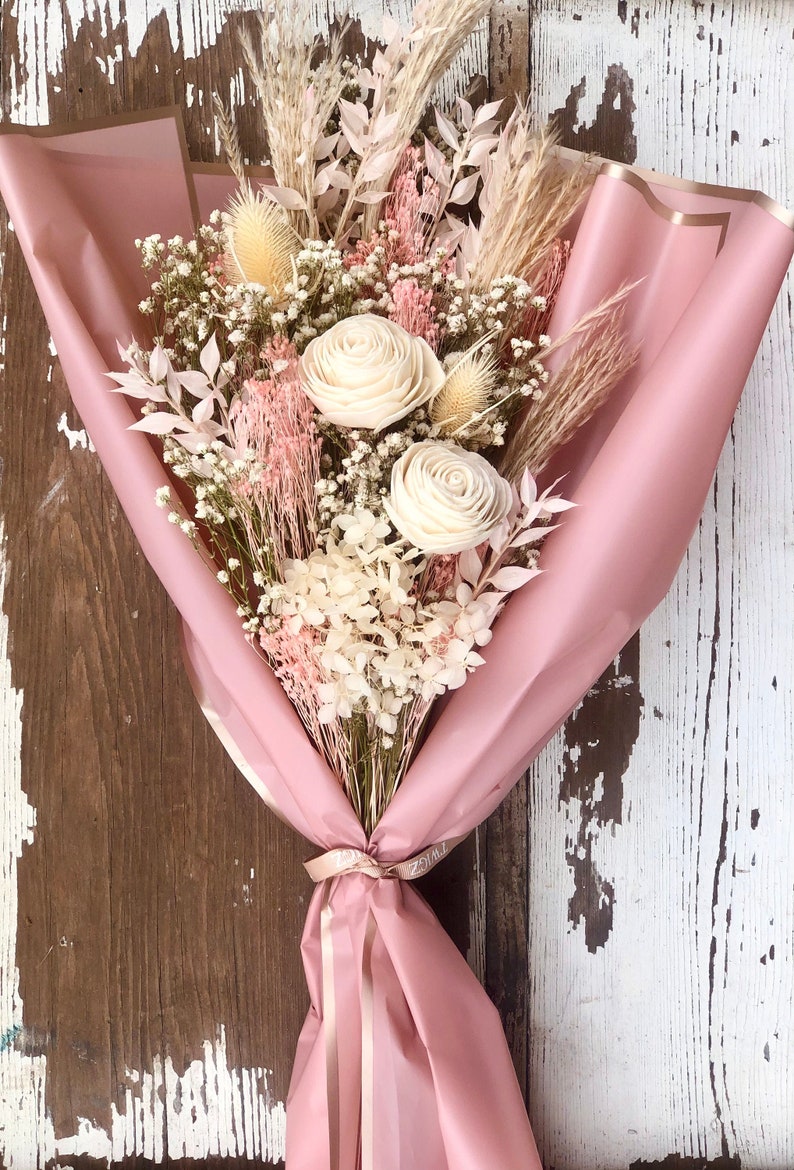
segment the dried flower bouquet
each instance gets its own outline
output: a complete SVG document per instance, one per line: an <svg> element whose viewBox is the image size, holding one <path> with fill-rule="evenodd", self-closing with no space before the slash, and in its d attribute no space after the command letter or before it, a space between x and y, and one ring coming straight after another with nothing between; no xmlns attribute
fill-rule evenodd
<svg viewBox="0 0 794 1170"><path fill-rule="evenodd" d="M703 187L605 163L594 180L582 161L563 160L521 106L500 126L496 103L424 115L438 76L489 6L482 0L432 0L418 8L408 34L391 25L369 69L347 63L334 42L320 59L285 0L278 0L242 51L261 95L272 177L263 187L248 179L230 115L218 111L235 183L186 162L180 118L169 111L99 126L0 134L1 185L75 402L144 551L182 615L186 662L197 697L229 753L263 799L322 852L306 866L317 885L302 942L311 1006L299 1043L288 1102L288 1170L541 1170L499 1018L467 965L411 884L488 815L667 589L697 521L732 414L794 247L794 218L760 193ZM107 393L118 337L128 364Z"/></svg>
<svg viewBox="0 0 794 1170"><path fill-rule="evenodd" d="M554 350L546 328L565 269L568 245L559 237L592 176L583 162L572 169L559 162L549 134L533 132L528 111L520 104L501 126L498 101L475 110L462 98L451 116L432 109L433 141L419 129L429 97L452 57L489 6L483 1L420 5L408 34L393 26L369 68L343 59L337 36L324 57L286 0L279 0L259 20L259 41L243 40L245 57L260 94L275 181L257 185L247 177L232 117L218 105L219 126L240 189L193 239L151 237L137 241L152 290L139 307L151 323L155 347L123 346L128 370L113 376L125 394L145 401L138 429L164 438L164 463L190 490L188 511L172 509L170 487L158 491L158 502L201 552L208 550L247 633L278 677L313 741L340 780L366 832L371 835L411 762L434 702L484 662L480 653L508 596L536 576L539 545L567 504L548 487L539 494L534 477L607 396L633 360L620 331L622 291L568 330L569 353L550 380L543 358ZM435 47L442 23L444 54Z"/></svg>

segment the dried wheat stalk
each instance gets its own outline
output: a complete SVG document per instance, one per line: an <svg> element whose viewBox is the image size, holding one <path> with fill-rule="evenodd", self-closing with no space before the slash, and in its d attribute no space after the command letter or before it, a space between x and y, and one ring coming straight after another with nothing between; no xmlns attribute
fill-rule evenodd
<svg viewBox="0 0 794 1170"><path fill-rule="evenodd" d="M218 131L223 149L230 168L241 187L246 185L245 169L237 126L230 110L218 95L213 94L213 105Z"/></svg>
<svg viewBox="0 0 794 1170"><path fill-rule="evenodd" d="M293 226L301 236L316 238L319 234L313 189L317 160L316 151L328 122L338 103L347 80L342 67L341 37L332 37L327 54L317 66L312 64L319 42L310 35L307 5L289 0L272 0L268 10L259 13L257 42L246 32L241 33L241 44L246 63L262 103L270 160L277 184L298 193L305 209L290 209L288 213Z"/></svg>

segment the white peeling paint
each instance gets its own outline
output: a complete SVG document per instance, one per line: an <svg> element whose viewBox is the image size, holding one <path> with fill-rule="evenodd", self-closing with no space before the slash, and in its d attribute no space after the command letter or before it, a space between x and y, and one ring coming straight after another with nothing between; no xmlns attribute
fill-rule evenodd
<svg viewBox="0 0 794 1170"><path fill-rule="evenodd" d="M109 1170L126 1157L142 1157L158 1165L175 1158L203 1163L210 1157L239 1157L267 1164L282 1162L285 1156L286 1110L282 1102L275 1100L269 1086L270 1071L260 1067L235 1069L229 1067L224 1029L215 1042L204 1042L204 1060L194 1060L181 1075L176 1071L170 1057L155 1056L151 1071L126 1070L126 1086L121 1109L112 1104L110 1134L92 1120L78 1116L78 1131L74 1135L56 1139L52 1120L45 1110L46 1057L29 1057L12 1049L0 1055L0 1153L5 1170L39 1170L57 1158L61 1170L65 1170L63 1159L87 1156L105 1164Z"/></svg>
<svg viewBox="0 0 794 1170"><path fill-rule="evenodd" d="M15 1047L23 1033L23 1007L19 992L19 973L16 963L16 945L18 904L17 863L25 846L32 844L37 815L22 789L21 749L23 693L13 687L8 652L8 619L0 609L0 779L2 798L0 802L0 1155L7 1170L37 1170L42 1155L39 1138L44 1109L44 1058L26 1056ZM6 571L3 527L0 522L0 605L4 594Z"/></svg>
<svg viewBox="0 0 794 1170"><path fill-rule="evenodd" d="M68 441L70 451L78 446L84 449L94 452L95 448L89 437L84 429L73 430L69 426L66 412L63 412L56 427L57 432L63 433Z"/></svg>
<svg viewBox="0 0 794 1170"><path fill-rule="evenodd" d="M105 1160L109 1165L112 1152L112 1144L106 1132L85 1118L78 1118L78 1131L75 1136L57 1141L57 1153L59 1160L65 1156L87 1156L100 1160ZM64 1170L62 1163L60 1170Z"/></svg>
<svg viewBox="0 0 794 1170"><path fill-rule="evenodd" d="M215 1042L205 1041L203 1060L194 1060L182 1075L177 1073L170 1057L155 1056L151 1072L128 1071L123 1109L112 1108L112 1129L109 1152L111 1163L131 1155L147 1157L157 1163L176 1158L200 1160L220 1156L256 1158L264 1162L278 1162L284 1158L286 1113L284 1104L274 1099L269 1086L270 1071L260 1067L236 1069L229 1067L225 1031L222 1027Z"/></svg>
<svg viewBox="0 0 794 1170"><path fill-rule="evenodd" d="M790 1170L794 1163L791 1101L794 1047L794 868L791 849L794 682L794 613L790 583L794 575L791 381L794 368L790 308L785 291L776 307L723 456L705 513L674 586L641 632L638 686L645 703L624 775L622 825L592 828L593 879L614 883L614 924L606 944L590 954L569 919L567 851L594 803L561 802L563 736L558 736L532 769L530 781L530 939L532 1120L544 1162L561 1170L590 1170L661 1163L673 1154L697 1166L719 1160L760 1170ZM672 174L756 187L790 202L794 177L786 104L770 97L792 91L791 4L777 0L745 5L662 4L643 6L639 26L600 0L558 0L541 5L533 25L534 106L542 117L562 107L583 76L588 84L578 115L581 126L592 125L610 66L619 61L633 83L638 163Z"/></svg>
<svg viewBox="0 0 794 1170"><path fill-rule="evenodd" d="M153 21L165 16L174 53L180 50L188 60L215 44L227 20L229 5L223 0L135 0L125 5L123 23L120 0L63 0L62 5L43 5L41 0L16 0L10 15L16 19L17 45L12 49L9 70L10 120L38 126L49 121L48 82L62 71L68 33L72 41L93 25L102 40L117 41L95 58L102 72L114 83L116 68L127 51L132 57L138 52ZM450 71L451 81L442 83L435 98L446 107L474 74L488 75L488 23L482 22ZM384 8L382 0L362 0L355 7L364 35L371 40L381 36ZM315 32L326 31L329 16L345 17L354 5L348 0L320 3L311 4L311 23ZM388 5L389 13L405 27L409 27L413 0L396 0ZM261 7L260 0L238 0L235 6L238 11L256 11Z"/></svg>

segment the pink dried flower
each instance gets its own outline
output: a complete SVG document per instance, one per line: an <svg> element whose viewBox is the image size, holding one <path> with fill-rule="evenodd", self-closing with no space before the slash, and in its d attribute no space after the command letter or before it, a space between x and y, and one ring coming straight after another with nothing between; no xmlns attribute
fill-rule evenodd
<svg viewBox="0 0 794 1170"><path fill-rule="evenodd" d="M260 644L274 672L314 741L324 749L326 756L340 777L345 774L346 766L343 725L337 719L330 723L321 723L319 719L319 687L328 681L316 651L321 637L320 632L305 624L296 632L284 622L270 629L262 629L259 635Z"/></svg>
<svg viewBox="0 0 794 1170"><path fill-rule="evenodd" d="M458 554L439 554L429 557L428 564L422 578L421 584L423 597L427 597L428 593L434 593L443 598L451 594L457 571Z"/></svg>
<svg viewBox="0 0 794 1170"><path fill-rule="evenodd" d="M392 304L388 313L389 318L414 336L421 337L435 350L437 347L439 330L435 318L432 291L423 291L414 277L396 280L392 288Z"/></svg>
<svg viewBox="0 0 794 1170"><path fill-rule="evenodd" d="M314 547L316 534L316 502L314 485L318 479L321 441L316 431L313 406L303 391L298 373L298 353L286 338L275 337L262 352L263 361L271 376L264 380L250 379L243 384L243 396L230 410L230 428L239 450L252 449L263 466L258 480L241 485L241 491L264 517L268 518L278 559L305 555Z"/></svg>
<svg viewBox="0 0 794 1170"><path fill-rule="evenodd" d="M388 270L393 263L399 266L417 264L427 257L430 243L423 215L427 209L428 197L432 197L436 184L424 174L421 153L416 147L408 146L392 181L392 191L383 208L382 220L386 231L375 231L368 239L359 241L355 249L345 257L345 263L348 268L362 264L377 246L383 247L385 254L384 270Z"/></svg>
<svg viewBox="0 0 794 1170"><path fill-rule="evenodd" d="M259 636L261 647L271 662L274 672L292 701L300 709L310 705L318 686L326 681L315 650L320 635L310 626L304 625L296 632L283 623L274 629L262 629Z"/></svg>

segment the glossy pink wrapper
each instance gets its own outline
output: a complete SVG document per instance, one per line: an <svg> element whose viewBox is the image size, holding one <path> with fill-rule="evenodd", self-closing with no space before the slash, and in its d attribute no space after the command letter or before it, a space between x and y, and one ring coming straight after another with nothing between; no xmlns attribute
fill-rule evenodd
<svg viewBox="0 0 794 1170"><path fill-rule="evenodd" d="M368 842L338 782L315 751L276 679L246 641L230 597L153 500L166 475L153 443L130 427L137 409L111 390L105 371L119 367L115 341L143 331L136 306L148 291L133 240L154 233L191 235L196 211L205 218L233 189L232 179L191 169L177 112L166 111L105 127L0 134L0 187L33 277L76 406L147 557L183 617L187 663L196 693L222 739L264 800L322 851L340 846L362 849L383 862L402 861L429 845L465 834L491 813L581 697L667 591L697 522L730 421L794 248L791 216L761 195L681 184L609 164L599 174L579 223L551 329L554 336L624 282L635 281L625 319L641 358L610 401L556 460L550 478L567 472L563 492L579 505L545 542L541 576L512 597L485 652L487 662L445 704L399 791ZM532 1170L541 1166L496 1010L422 898L406 882L348 873L318 886L309 909L302 948L312 1005L298 1047L288 1105L287 1162L289 1170L332 1170L327 1124L339 1126L339 1170L357 1166L362 1078L362 972L371 963L374 1071L374 1165L377 1170ZM331 927L340 1097L328 1117L321 913L325 893ZM370 916L376 925L368 961L366 938Z"/></svg>

